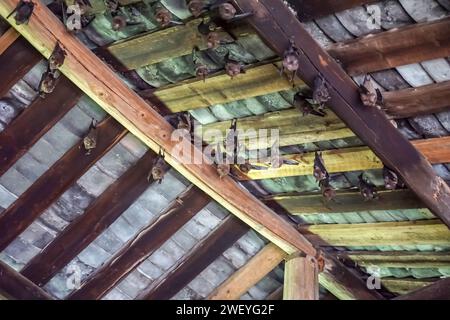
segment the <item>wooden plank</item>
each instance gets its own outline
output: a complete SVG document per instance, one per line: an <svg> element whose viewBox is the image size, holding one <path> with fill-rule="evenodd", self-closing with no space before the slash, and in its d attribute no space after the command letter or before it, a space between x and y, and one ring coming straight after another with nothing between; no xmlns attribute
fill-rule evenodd
<svg viewBox="0 0 450 320"><path fill-rule="evenodd" d="M426 279L404 278L382 278L381 280L382 284L386 289L395 294L401 295L405 295L409 293L425 287L431 285L439 279Z"/></svg>
<svg viewBox="0 0 450 320"><path fill-rule="evenodd" d="M298 215L324 213L339 213L365 211L386 210L418 209L425 207L421 201L410 190L382 190L378 191L379 197L379 201L364 201L360 194L359 190L337 190L336 195L336 201L325 203L321 193L298 194L285 194L269 196L262 199L264 203L269 204L275 202L282 206L285 210L294 215Z"/></svg>
<svg viewBox="0 0 450 320"><path fill-rule="evenodd" d="M298 17L302 22L306 22L322 17L343 11L348 9L366 4L377 2L377 0L338 0L340 1L332 0L322 0L319 2L315 0L288 0L288 2L292 8L296 11Z"/></svg>
<svg viewBox="0 0 450 320"><path fill-rule="evenodd" d="M77 103L83 93L67 79L63 76L58 83L53 93L47 95L45 98L37 97L4 131L0 132L0 176L2 175L42 137L46 133Z"/></svg>
<svg viewBox="0 0 450 320"><path fill-rule="evenodd" d="M355 147L353 148L348 148L323 151L323 158L329 173L334 173L364 170L379 169L383 168L383 163L368 147ZM263 170L259 169L250 170L247 174L242 173L238 178L241 180L245 180L249 179L253 180L270 179L285 177L307 175L311 175L314 161L315 153L311 153L286 155L285 158L297 161L299 164L289 165L284 165L279 168L273 168L267 163L250 159L251 163L259 167L267 167ZM433 164L447 163L450 162L450 137L428 139L418 140L411 142L424 157Z"/></svg>
<svg viewBox="0 0 450 320"><path fill-rule="evenodd" d="M293 85L286 77L280 77L278 65L270 63L247 69L245 74L238 75L231 81L229 75L223 73L209 77L205 83L202 79L189 80L162 88L154 91L154 95L160 100L173 112L178 112L216 105L263 95L280 91L292 89ZM296 80L295 86L300 86L304 84L300 80Z"/></svg>
<svg viewBox="0 0 450 320"><path fill-rule="evenodd" d="M172 203L161 215L158 219L140 232L123 247L118 253L86 280L79 290L72 293L68 299L87 300L99 299L104 295L146 259L169 239L185 224L210 202L210 198L198 188L191 186L176 199Z"/></svg>
<svg viewBox="0 0 450 320"><path fill-rule="evenodd" d="M450 277L445 279L439 280L430 285L424 287L414 291L402 296L396 298L395 300L450 300Z"/></svg>
<svg viewBox="0 0 450 320"><path fill-rule="evenodd" d="M406 118L415 116L435 113L446 110L450 107L450 81L449 81L423 86L415 88L410 88L397 91L384 92L383 96L385 103L383 107L388 115L394 118Z"/></svg>
<svg viewBox="0 0 450 320"><path fill-rule="evenodd" d="M0 261L0 293L6 297L6 298L20 300L52 300L53 298L47 293L32 282L21 275L6 264Z"/></svg>
<svg viewBox="0 0 450 320"><path fill-rule="evenodd" d="M216 289L208 296L208 299L213 300L237 300L261 280L270 272L283 261L286 255L283 251L273 244L270 243L251 259L242 267Z"/></svg>
<svg viewBox="0 0 450 320"><path fill-rule="evenodd" d="M356 252L341 252L337 253L337 257L342 260L347 260L352 261L363 267L376 266L384 268L416 268L420 269L427 268L450 268L450 253L446 252L400 252L396 251L390 252L382 252L358 251Z"/></svg>
<svg viewBox="0 0 450 320"><path fill-rule="evenodd" d="M437 215L446 225L450 227L450 188L444 180L436 174L429 162L414 147L391 123L386 117L383 111L373 108L366 108L361 101L358 86L327 52L322 49L284 3L280 0L235 0L232 2L236 4L245 12L256 12L253 16L249 17L246 21L256 29L260 35L275 51L279 56L283 56L291 41L300 50L299 59L300 67L297 72L298 77L302 79L312 88L318 76L324 77L328 84L328 90L331 98L328 105L366 145L370 147L379 158L390 168L401 176L410 189L414 191L433 213Z"/></svg>
<svg viewBox="0 0 450 320"><path fill-rule="evenodd" d="M14 28L9 28L5 33L0 36L0 55L15 42L20 35Z"/></svg>
<svg viewBox="0 0 450 320"><path fill-rule="evenodd" d="M36 256L21 270L21 274L40 286L44 285L58 272L71 261L85 248L93 241L121 215L148 187L153 181L147 179L147 176L153 166L155 155L152 151L148 151L136 164L129 169L117 180L102 193L85 211L86 212L62 231L40 254Z"/></svg>
<svg viewBox="0 0 450 320"><path fill-rule="evenodd" d="M140 67L164 61L169 59L191 54L194 47L198 47L201 51L207 49L207 44L206 37L202 35L198 32L198 26L202 20L196 19L186 23L185 25L176 26L164 29L156 32L152 32L112 44L106 48L120 63L128 69L136 69ZM232 41L232 38L223 31L218 34L225 40Z"/></svg>
<svg viewBox="0 0 450 320"><path fill-rule="evenodd" d="M270 136L270 130L279 130L279 143L281 147L286 146L351 137L354 137L353 133L333 112L329 111L325 117L307 116L303 116L295 109L288 109L286 110L272 112L256 116L252 116L239 119L237 123L237 128L243 131L240 141L250 150L261 149L266 149L272 146L271 139L259 139L255 142L245 138L247 133L254 130L257 134L259 130L266 129ZM209 143L213 142L214 137L209 133L213 130L219 130L225 138L226 133L230 126L230 121L222 121L201 126L195 127L195 134L203 138L205 142Z"/></svg>
<svg viewBox="0 0 450 320"><path fill-rule="evenodd" d="M391 246L402 245L450 245L450 232L447 227L438 220L425 220L423 221L391 222L381 223L347 224L334 224L303 226L299 228L300 232L308 239L316 245L325 246L376 246L387 245Z"/></svg>
<svg viewBox="0 0 450 320"><path fill-rule="evenodd" d="M97 146L88 157L81 142L74 146L45 173L29 188L9 207L4 211L0 217L0 233L2 236L0 239L0 250L3 250L22 232L46 209L55 201L74 183L99 159L113 147L127 132L122 126L113 119L109 117L97 126L98 136Z"/></svg>
<svg viewBox="0 0 450 320"><path fill-rule="evenodd" d="M137 299L150 300L164 300L169 299L191 282L194 278L213 262L225 251L231 246L248 231L248 227L234 217L230 215L222 222L220 226L207 237L195 246L190 253L181 259L176 266L171 269L167 274L153 283L149 288L139 295Z"/></svg>
<svg viewBox="0 0 450 320"><path fill-rule="evenodd" d="M42 58L40 54L23 38L19 38L0 55L0 73L2 76L2 81L0 85L0 98L7 94L9 90L33 68Z"/></svg>
<svg viewBox="0 0 450 320"><path fill-rule="evenodd" d="M221 205L288 253L292 253L299 250L311 255L315 255L315 250L292 226L263 204L229 177L220 179L214 166L206 163L198 164L182 160L178 152L182 146L184 150L192 150L194 159L202 159L201 151L193 148L189 141L180 142L172 140L173 127L134 92L96 56L65 28L45 6L37 2L34 10L33 17L38 17L29 21L28 25L14 25L12 18L8 19L16 29L46 57L49 57L57 41L64 47L67 54L64 65L59 69L84 92L155 152L164 151L166 162L209 195ZM19 0L5 0L0 3L0 14L5 18L17 4Z"/></svg>
<svg viewBox="0 0 450 320"><path fill-rule="evenodd" d="M305 256L307 257L299 256L290 256L286 261L285 265L283 299L286 300L319 300L319 294L318 265L316 259L313 257Z"/></svg>
<svg viewBox="0 0 450 320"><path fill-rule="evenodd" d="M389 31L374 34L340 43L334 44L327 48L328 52L332 56L339 61L350 75L364 74L377 71L414 63L440 58L444 58L450 55L450 40L448 36L448 31L450 28L450 18L447 17L440 20L411 25L399 28L395 28Z"/></svg>

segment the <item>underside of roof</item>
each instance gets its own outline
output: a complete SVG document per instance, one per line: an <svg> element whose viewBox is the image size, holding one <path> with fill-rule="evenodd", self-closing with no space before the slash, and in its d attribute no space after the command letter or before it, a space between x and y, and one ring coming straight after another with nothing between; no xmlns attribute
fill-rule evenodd
<svg viewBox="0 0 450 320"><path fill-rule="evenodd" d="M244 141L243 157L249 159L252 168L247 172L236 166L229 175L235 185L256 202L242 204L243 208L260 202L280 221L273 224L291 227L310 250L317 250L317 260L325 259L325 266L319 270L320 299L392 299L441 282L450 275L450 234L445 218L449 215L435 210L450 205L447 198L439 198L447 189L438 192L407 183L392 191L385 188L384 154L369 144L402 139L417 150L435 176L447 186L450 180L450 0L342 1L343 7L312 1L274 1L273 7L287 6L323 52L327 52L359 87L368 78L384 98L380 110L400 134L398 138L381 133L369 142L330 105L325 107L326 116L306 115L295 106L295 94L314 90L297 74L293 80L280 69L284 59L273 42L258 29L259 12L252 12L253 16L219 26L220 43L212 49L197 27L215 12L212 6L199 18L193 17L185 0L90 0L83 30L67 34L80 40L79 45L88 48L128 86L148 103L148 108L176 128L181 119L191 119L196 124L192 134L203 141L203 149L217 144L204 133L210 130L225 132L236 118L238 129L278 129L281 157L291 161L276 167L268 161L252 161L258 151L271 149L271 142L255 145ZM43 12L40 6L47 5L56 21L62 19L60 2L38 0L28 25L17 26L13 16L0 22L0 71L4 80L0 86L0 268L6 276L0 280L0 295L10 299L99 299L122 300L145 299L281 299L291 281L287 276L291 254L274 241L284 235L256 218L244 219L232 209L236 203L216 198L224 190L205 191L206 181L162 163L163 181L155 180L151 170L158 165L158 151L122 121L121 115L103 107L83 86L84 79L73 81L78 72L64 68L52 93L42 96L42 78L49 65L44 52L27 36L34 20ZM314 174L315 159L321 151L335 198L327 201ZM378 199L364 199L361 193L361 173L379 194ZM230 60L240 63L245 72L231 78L226 72ZM8 0L0 10L2 16L19 2ZM172 21L163 27L158 18L163 10ZM86 148L86 139L96 133L94 148ZM205 80L198 77L199 65L209 70ZM382 284L374 289L368 285L374 275ZM428 199L435 195L437 207L430 207ZM113 30L119 16L124 25ZM246 1L229 1L237 8ZM113 11L106 4L118 3Z"/></svg>

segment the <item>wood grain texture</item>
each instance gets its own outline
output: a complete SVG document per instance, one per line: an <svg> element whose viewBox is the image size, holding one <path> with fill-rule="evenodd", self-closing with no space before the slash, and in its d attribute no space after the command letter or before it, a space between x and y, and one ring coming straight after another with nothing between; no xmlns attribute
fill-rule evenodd
<svg viewBox="0 0 450 320"><path fill-rule="evenodd" d="M268 244L242 267L217 288L208 296L208 299L213 300L237 300L261 280L270 272L283 261L286 255L283 251L273 244Z"/></svg>
<svg viewBox="0 0 450 320"><path fill-rule="evenodd" d="M9 48L14 41L17 40L20 35L14 28L10 28L4 33L0 36L0 55L8 48Z"/></svg>
<svg viewBox="0 0 450 320"><path fill-rule="evenodd" d="M298 256L290 257L286 260L285 267L284 279L283 300L319 300L319 291L318 268L316 258L307 256L306 257Z"/></svg>
<svg viewBox="0 0 450 320"><path fill-rule="evenodd" d="M178 142L171 139L173 127L134 92L97 57L75 37L67 32L66 28L55 17L41 2L37 1L32 17L28 25L16 25L9 19L13 26L45 56L49 57L57 41L63 46L67 54L65 62L61 69L62 73L124 126L154 151L164 150L166 162L209 195L220 204L264 236L290 253L300 250L314 256L315 249L291 226L276 214L261 203L255 197L238 185L230 178L219 179L214 165L187 163L181 160L177 147L182 147L186 150L192 150L192 146L189 141ZM17 4L19 0L5 0L0 3L0 14L5 18ZM195 159L202 159L201 150L193 149Z"/></svg>
<svg viewBox="0 0 450 320"><path fill-rule="evenodd" d="M428 279L404 278L399 279L395 278L388 277L390 278L383 278L381 282L384 287L389 291L393 293L401 296L431 285L439 279L434 278Z"/></svg>
<svg viewBox="0 0 450 320"><path fill-rule="evenodd" d="M391 30L355 39L345 42L334 44L327 48L329 54L339 61L350 75L356 75L368 73L414 63L440 58L444 58L450 55L450 40L448 36L448 31L450 28L450 19L449 17L440 20L412 25Z"/></svg>
<svg viewBox="0 0 450 320"><path fill-rule="evenodd" d="M450 300L450 278L442 279L437 281L432 284L413 291L405 295L396 298L395 300Z"/></svg>
<svg viewBox="0 0 450 320"><path fill-rule="evenodd" d="M78 101L83 93L66 78L62 76L53 93L47 95L45 98L37 97L4 131L0 132L0 177L22 156L68 112Z"/></svg>
<svg viewBox="0 0 450 320"><path fill-rule="evenodd" d="M85 210L84 214L74 221L66 228L39 254L29 261L27 265L21 270L21 274L40 286L44 285L58 272L71 261L85 248L93 241L107 228L131 205L135 202L138 198L149 186L153 181L146 178L150 171L156 156L152 151L148 151L136 164L129 169L117 180L110 186Z"/></svg>
<svg viewBox="0 0 450 320"><path fill-rule="evenodd" d="M98 160L112 148L127 132L121 125L110 117L100 123L97 128L99 137L96 148L91 153L88 157L84 148L81 142L70 149L46 172L9 207L4 211L0 217L0 233L2 236L0 239L0 250L4 249L22 232L41 214L55 201L93 165Z"/></svg>
<svg viewBox="0 0 450 320"><path fill-rule="evenodd" d="M80 289L71 294L68 299L88 300L99 299L103 296L131 272L169 239L196 214L210 202L210 198L198 188L192 186L176 198L172 203L160 216L154 223L152 223L127 242L122 249L84 282Z"/></svg>

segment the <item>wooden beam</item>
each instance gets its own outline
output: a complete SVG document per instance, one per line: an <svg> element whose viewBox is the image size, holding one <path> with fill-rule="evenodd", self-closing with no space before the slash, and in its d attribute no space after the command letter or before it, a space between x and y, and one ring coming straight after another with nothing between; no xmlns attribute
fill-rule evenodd
<svg viewBox="0 0 450 320"><path fill-rule="evenodd" d="M332 0L321 0L320 2L313 0L288 0L288 2L292 8L296 11L298 17L302 22L306 22L322 17L336 13L355 7L376 2L378 0L338 0L340 1Z"/></svg>
<svg viewBox="0 0 450 320"><path fill-rule="evenodd" d="M42 58L40 54L23 38L18 38L14 43L7 48L0 56L0 73L2 76L2 81L0 85L0 98L7 94L9 90L33 68Z"/></svg>
<svg viewBox="0 0 450 320"><path fill-rule="evenodd" d="M0 36L0 55L15 42L20 35L14 28L10 28L4 33Z"/></svg>
<svg viewBox="0 0 450 320"><path fill-rule="evenodd" d="M201 151L197 149L192 149L192 145L186 139L182 142L172 140L173 127L134 92L96 56L75 37L67 31L64 25L39 1L35 1L36 5L32 17L27 25L16 25L11 17L9 20L16 29L46 57L49 57L57 41L63 46L67 54L64 65L59 69L84 92L121 123L125 127L153 150L157 152L164 149L166 162L228 210L288 253L292 253L299 250L311 255L315 255L315 250L292 226L263 204L229 177L219 179L215 166L204 163L197 164L181 159L178 152L181 146L184 150L192 150L194 159L202 159ZM0 13L4 18L10 13L20 0L5 0L0 3Z"/></svg>
<svg viewBox="0 0 450 320"><path fill-rule="evenodd" d="M414 88L410 88L397 91L384 92L383 96L385 103L383 108L390 117L397 118L406 118L415 116L435 113L446 110L450 107L450 81L449 81Z"/></svg>
<svg viewBox="0 0 450 320"><path fill-rule="evenodd" d="M450 300L450 277L445 279L439 280L432 284L419 289L402 296L395 298L395 300Z"/></svg>
<svg viewBox="0 0 450 320"><path fill-rule="evenodd" d="M366 145L370 147L379 158L389 167L400 175L408 186L414 191L433 213L443 220L446 225L450 227L450 188L444 180L437 175L430 164L386 117L383 111L373 108L368 108L363 105L360 98L358 86L327 52L317 43L284 3L280 0L233 0L245 12L256 12L246 21L256 29L260 35L275 51L279 56L283 56L291 41L300 50L298 76L302 79L312 88L318 76L322 76L327 82L330 95L329 106Z"/></svg>
<svg viewBox="0 0 450 320"><path fill-rule="evenodd" d="M378 223L348 224L334 224L303 226L299 228L302 234L314 244L322 246L370 246L387 245L391 246L402 245L450 245L450 232L447 227L437 220L425 220L421 221L394 222Z"/></svg>
<svg viewBox="0 0 450 320"><path fill-rule="evenodd" d="M365 201L358 190L349 190L347 191L337 190L336 201L332 201L328 203L324 202L322 193L296 194L285 194L269 196L262 199L264 203L269 205L275 202L280 205L291 214L296 215L323 213L339 213L365 211L384 210L416 209L425 207L421 201L410 190L382 190L378 191L380 197L379 201Z"/></svg>
<svg viewBox="0 0 450 320"><path fill-rule="evenodd" d="M49 94L45 98L37 97L4 131L0 132L0 177L22 156L76 104L83 93L66 78L62 76L53 93Z"/></svg>
<svg viewBox="0 0 450 320"><path fill-rule="evenodd" d="M52 300L53 298L47 293L29 280L24 277L3 262L0 261L0 293L6 297L10 299L21 300Z"/></svg>
<svg viewBox="0 0 450 320"><path fill-rule="evenodd" d="M282 262L286 255L283 251L273 244L270 243L251 259L242 267L216 289L208 296L208 299L213 300L237 300L261 280L270 272Z"/></svg>
<svg viewBox="0 0 450 320"><path fill-rule="evenodd" d="M113 119L109 117L97 126L98 136L97 146L88 157L83 146L83 142L76 144L29 188L9 207L4 211L0 217L0 233L2 236L0 239L0 250L3 250L22 232L45 210L55 201L74 183L97 161L113 147L127 132L122 126Z"/></svg>
<svg viewBox="0 0 450 320"><path fill-rule="evenodd" d="M149 288L139 295L137 299L150 300L164 300L169 299L191 282L200 273L213 262L225 251L231 246L248 231L248 227L234 217L229 215L221 224L221 225L206 238L196 245L189 254L184 257L164 276L154 282Z"/></svg>
<svg viewBox="0 0 450 320"><path fill-rule="evenodd" d="M58 272L74 258L93 241L121 215L148 187L154 181L146 179L153 165L155 155L152 151L148 151L134 166L129 169L116 181L103 192L85 211L86 212L62 231L40 254L36 256L21 270L21 274L40 286L44 285Z"/></svg>
<svg viewBox="0 0 450 320"><path fill-rule="evenodd" d="M390 252L364 251L359 251L355 252L349 251L351 252L341 252L337 253L337 257L342 260L352 261L363 267L377 266L384 268L416 268L420 269L427 268L450 268L450 253L446 252L402 252L394 251Z"/></svg>
<svg viewBox="0 0 450 320"><path fill-rule="evenodd" d="M411 292L415 291L433 284L435 282L439 279L426 279L404 278L393 278L381 278L381 282L384 287L392 293L399 295L405 295Z"/></svg>
<svg viewBox="0 0 450 320"><path fill-rule="evenodd" d="M294 255L296 256L290 256L286 261L285 266L284 281L283 300L319 300L319 292L318 267L317 260L313 257L308 256L304 257Z"/></svg>
<svg viewBox="0 0 450 320"><path fill-rule="evenodd" d="M348 148L323 151L323 158L329 173L334 173L356 171L360 171L383 168L383 162L367 147L355 147L353 148ZM251 179L252 180L271 179L275 178L306 175L311 175L314 161L315 154L314 152L303 154L294 154L286 155L285 158L297 161L299 164L291 165L284 165L279 168L271 168L269 164L250 159L251 163L259 167L267 167L264 169L255 169L251 170L246 174L239 175L238 179L243 180ZM429 161L434 164L446 163L450 162L450 137L445 137L441 138L436 138L412 141L412 143L417 149Z"/></svg>
<svg viewBox="0 0 450 320"><path fill-rule="evenodd" d="M146 259L169 239L185 224L210 202L210 198L205 193L192 185L182 194L161 214L160 218L143 230L126 244L117 254L87 279L80 289L72 293L68 299L87 300L99 299L104 295Z"/></svg>
<svg viewBox="0 0 450 320"><path fill-rule="evenodd" d="M450 55L450 41L448 37L448 31L450 28L450 18L447 17L440 20L411 25L363 37L340 43L334 44L327 48L329 54L339 61L350 75L356 75L368 73L423 61L446 57Z"/></svg>

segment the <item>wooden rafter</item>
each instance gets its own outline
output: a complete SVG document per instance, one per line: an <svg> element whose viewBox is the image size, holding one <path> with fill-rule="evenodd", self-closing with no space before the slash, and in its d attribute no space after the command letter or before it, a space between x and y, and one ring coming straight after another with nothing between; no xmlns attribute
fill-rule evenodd
<svg viewBox="0 0 450 320"><path fill-rule="evenodd" d="M318 275L319 273L317 260L313 257L307 256L300 256L296 255L288 257L285 264L283 300L319 300L319 284Z"/></svg>
<svg viewBox="0 0 450 320"><path fill-rule="evenodd" d="M111 289L162 245L196 214L209 203L210 198L198 188L191 186L182 194L162 213L160 218L143 230L133 238L110 260L88 278L81 288L69 296L69 299L99 299Z"/></svg>
<svg viewBox="0 0 450 320"><path fill-rule="evenodd" d="M382 278L381 281L383 286L389 291L397 295L405 295L412 292L431 285L435 282L439 280L438 278L417 279L412 277L404 278L399 278L390 277L386 278Z"/></svg>
<svg viewBox="0 0 450 320"><path fill-rule="evenodd" d="M0 55L15 42L20 35L14 28L9 28L5 33L0 36Z"/></svg>
<svg viewBox="0 0 450 320"><path fill-rule="evenodd" d="M67 54L64 64L61 68L62 73L109 113L131 132L156 152L165 150L165 158L168 163L224 207L237 216L268 239L289 253L295 252L299 250L314 256L315 250L293 227L260 202L252 195L234 182L231 178L220 179L213 165L205 164L189 164L180 161L179 156L174 150L181 146L186 150L193 150L194 157L202 158L200 150L194 149L188 141L181 142L171 140L171 135L174 129L168 122L148 106L146 102L135 93L116 75L74 36L69 33L63 25L40 1L36 1L36 5L32 17L27 25L16 26L11 17L9 20L13 26L45 56L49 57L57 41L63 46ZM4 0L0 5L0 14L5 18L17 4L19 0Z"/></svg>
<svg viewBox="0 0 450 320"><path fill-rule="evenodd" d="M357 75L392 68L399 66L450 56L450 41L448 35L448 31L450 28L450 18L445 18L440 20L412 25L391 30L341 43L334 44L327 48L330 55L339 60L350 75Z"/></svg>
<svg viewBox="0 0 450 320"><path fill-rule="evenodd" d="M24 300L52 300L53 298L47 293L32 282L14 270L3 262L0 261L0 294L1 294L11 299Z"/></svg>
<svg viewBox="0 0 450 320"><path fill-rule="evenodd" d="M450 188L443 179L436 174L430 164L398 130L394 127L381 110L366 107L361 103L358 87L343 69L319 45L281 0L235 0L234 2L245 12L252 12L256 13L247 20L257 31L264 40L282 57L289 44L289 40L293 42L300 51L299 58L300 67L296 74L313 88L316 77L321 76L327 81L330 97L329 106L365 144L369 146L380 159L389 167L400 174L405 182L427 206L434 213L448 226L450 226Z"/></svg>
<svg viewBox="0 0 450 320"><path fill-rule="evenodd" d="M0 133L0 176L3 174L41 138L56 123L76 104L82 92L66 78L62 76L53 93L49 94L45 98L37 97L5 130Z"/></svg>
<svg viewBox="0 0 450 320"><path fill-rule="evenodd" d="M81 142L73 147L61 158L29 188L9 207L4 211L0 217L0 250L3 250L22 232L46 209L55 201L74 183L99 159L115 145L127 132L123 127L112 118L109 117L97 126L99 138L96 147L88 157Z"/></svg>
<svg viewBox="0 0 450 320"><path fill-rule="evenodd" d="M169 299L187 285L200 273L245 234L248 230L247 226L233 216L229 216L213 232L194 247L191 253L182 258L168 273L161 278L155 281L149 288L139 295L138 299L149 300L160 300Z"/></svg>
<svg viewBox="0 0 450 320"><path fill-rule="evenodd" d="M152 167L155 155L152 151L149 151L132 167L125 172L121 177L110 186L85 210L84 214L73 222L38 255L33 258L21 271L23 275L35 283L41 286L48 282L52 277L71 261L86 247L93 241L121 215L148 187L154 181L146 179Z"/></svg>
<svg viewBox="0 0 450 320"><path fill-rule="evenodd" d="M450 300L450 278L439 280L432 284L402 296L396 298L395 300Z"/></svg>

